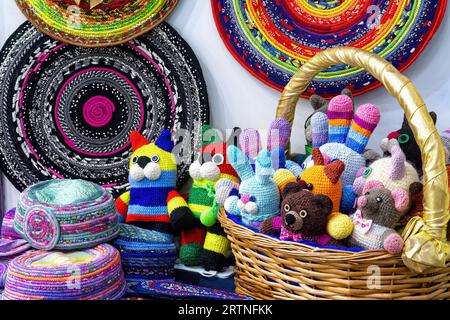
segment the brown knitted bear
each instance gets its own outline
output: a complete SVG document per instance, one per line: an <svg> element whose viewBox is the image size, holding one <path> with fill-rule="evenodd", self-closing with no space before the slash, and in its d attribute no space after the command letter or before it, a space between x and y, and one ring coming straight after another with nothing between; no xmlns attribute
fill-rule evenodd
<svg viewBox="0 0 450 320"><path fill-rule="evenodd" d="M267 234L279 234L281 240L307 241L311 241L323 246L332 245L338 245L338 242L329 236L326 232L328 217L332 211L332 202L329 197L322 195L316 195L306 190L302 189L303 185L298 183L288 183L284 188L282 192L281 216L273 217L266 220L260 225L260 232Z"/></svg>

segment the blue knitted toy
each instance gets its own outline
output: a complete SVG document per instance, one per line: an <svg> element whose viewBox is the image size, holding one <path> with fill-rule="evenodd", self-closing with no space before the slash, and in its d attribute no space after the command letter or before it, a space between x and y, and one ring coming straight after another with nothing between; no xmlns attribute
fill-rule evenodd
<svg viewBox="0 0 450 320"><path fill-rule="evenodd" d="M242 150L234 146L229 146L227 150L227 156L231 164L238 174L241 180L239 187L239 196L231 196L226 199L224 203L224 207L227 212L234 215L240 215L244 224L255 227L258 227L261 222L271 217L279 214L280 195L278 187L275 183L272 178L274 170L272 166L271 153L267 150L260 151L255 162L255 172L254 172L249 159Z"/></svg>

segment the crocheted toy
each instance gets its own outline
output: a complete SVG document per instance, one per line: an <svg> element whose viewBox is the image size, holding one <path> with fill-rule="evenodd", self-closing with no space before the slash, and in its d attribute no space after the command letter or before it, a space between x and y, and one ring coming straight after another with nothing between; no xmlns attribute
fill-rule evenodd
<svg viewBox="0 0 450 320"><path fill-rule="evenodd" d="M302 185L295 183L288 183L282 193L283 200L281 206L281 215L267 219L260 226L260 232L267 234L279 234L281 240L306 241L311 241L323 246L339 244L327 234L326 229L328 221L328 217L332 211L332 202L329 197L322 195L316 195L306 190L302 190Z"/></svg>
<svg viewBox="0 0 450 320"><path fill-rule="evenodd" d="M417 188L410 188L415 184L420 184L418 173L410 163L406 161L405 155L401 149L397 140L391 139L388 143L387 149L391 155L390 157L385 157L378 160L371 164L368 168L359 170L360 176L355 179L353 186L354 192L359 196L363 195L369 190L375 187L378 188L385 188L392 192L397 189L401 189L407 192L407 204L404 208L405 212L409 210L412 204L412 197L415 196L408 191L413 190L420 190Z"/></svg>
<svg viewBox="0 0 450 320"><path fill-rule="evenodd" d="M274 171L272 164L271 153L267 150L261 150L258 155L255 162L255 172L253 169L249 159L243 151L235 146L229 146L227 150L228 159L238 174L241 180L239 187L239 194L227 197L223 204L226 211L231 214L241 216L243 224L258 228L261 222L271 217L279 214L280 194L277 186L272 178Z"/></svg>
<svg viewBox="0 0 450 320"><path fill-rule="evenodd" d="M310 97L309 101L314 111L306 120L304 124L305 134L306 143L309 148L310 146L310 151L312 151L312 142L313 144L312 132L311 119L314 114L318 112L323 113L327 115L329 102L324 98L315 94ZM341 91L341 95L345 95L352 99L352 105L353 103L353 97L351 91L348 89L344 89Z"/></svg>
<svg viewBox="0 0 450 320"><path fill-rule="evenodd" d="M357 205L357 210L352 216L352 220L355 226L352 234L349 240L349 245L356 246L368 249L376 249L383 248L388 252L392 254L397 254L402 251L404 244L403 239L394 229L400 219L408 206L408 192L400 188L395 189L391 191L385 188L380 188L374 187L358 198Z"/></svg>
<svg viewBox="0 0 450 320"><path fill-rule="evenodd" d="M410 127L406 116L404 116L402 127L398 130L390 133L381 143L381 147L385 153L385 155L389 155L389 151L387 149L387 142L392 139L397 140L402 150L406 157L406 160L410 162L418 172L421 177L422 173L422 161L421 152ZM444 132L441 137L444 144L444 148L446 153L446 163L450 163L450 139L448 133ZM436 124L437 116L435 112L430 112L430 115L435 125Z"/></svg>
<svg viewBox="0 0 450 320"><path fill-rule="evenodd" d="M167 199L169 192L176 188L177 166L175 156L171 153L174 146L170 131L164 129L155 142L151 143L137 131L132 132L130 136L133 153L131 156L129 168L130 168L129 176L130 190L121 195L116 201L116 208L121 217L121 221L147 229L151 229L167 233L171 233L170 220L167 208Z"/></svg>
<svg viewBox="0 0 450 320"><path fill-rule="evenodd" d="M311 119L312 133L312 147L319 147L326 160L340 160L344 162L345 166L345 170L341 178L343 186L351 186L359 169L366 166L366 159L364 156L364 151L369 139L379 122L380 118L380 114L378 108L371 104L366 104L359 107L354 116L353 111L353 104L351 98L345 95L341 95L331 99L328 109L328 116L320 112L313 115ZM306 162L306 167L313 164Z"/></svg>
<svg viewBox="0 0 450 320"><path fill-rule="evenodd" d="M226 152L228 144L236 143L231 139L235 136L234 132L226 143L220 142L209 143L204 138L208 128L204 127L203 141L204 145L200 151L198 157L191 165L189 170L193 183L188 195L187 203L175 190L169 194L168 202L172 225L177 230L181 230L180 251L179 255L181 262L187 266L202 266L207 270L213 270L220 271L224 266L227 254L230 248L229 240L217 220L217 216L220 206L215 200L215 185L220 178L234 183L238 182L237 174L227 159Z"/></svg>
<svg viewBox="0 0 450 320"><path fill-rule="evenodd" d="M340 208L342 196L344 192L340 178L345 169L345 164L339 160L334 161L325 165L325 160L319 148L313 148L312 155L314 165L304 170L301 175L299 183L303 183L306 189L317 195L324 195L330 198L332 202L332 213L329 218L327 229L328 233L335 239L340 240L347 238L351 233L353 228L353 224L347 215L341 213ZM293 174L286 170L280 169L275 172L274 176L274 180L282 191L285 186L296 180ZM355 196L353 191L345 197L352 198L349 202L354 202Z"/></svg>

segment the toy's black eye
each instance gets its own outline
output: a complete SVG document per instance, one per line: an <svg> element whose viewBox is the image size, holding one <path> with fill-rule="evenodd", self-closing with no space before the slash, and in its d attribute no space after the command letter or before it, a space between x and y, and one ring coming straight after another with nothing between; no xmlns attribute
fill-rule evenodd
<svg viewBox="0 0 450 320"><path fill-rule="evenodd" d="M138 159L137 155L136 157L135 155L132 159L132 163L137 163Z"/></svg>
<svg viewBox="0 0 450 320"><path fill-rule="evenodd" d="M377 197L376 200L379 204L380 203L384 200L380 197Z"/></svg>
<svg viewBox="0 0 450 320"><path fill-rule="evenodd" d="M372 168L368 167L370 168L366 168L363 174L363 177L367 178L372 172Z"/></svg>
<svg viewBox="0 0 450 320"><path fill-rule="evenodd" d="M215 154L212 158L213 163L217 164L215 165L219 165L223 164L224 158L222 154Z"/></svg>
<svg viewBox="0 0 450 320"><path fill-rule="evenodd" d="M152 155L151 161L155 163L157 163L160 159L160 157L156 155L154 155L153 157Z"/></svg>
<svg viewBox="0 0 450 320"><path fill-rule="evenodd" d="M290 208L289 204L285 204L284 206L284 210L287 212L291 211L290 210Z"/></svg>
<svg viewBox="0 0 450 320"><path fill-rule="evenodd" d="M365 195L366 196L370 195L370 192L366 192Z"/></svg>
<svg viewBox="0 0 450 320"><path fill-rule="evenodd" d="M314 188L313 184L309 183L306 185L306 189L310 191L312 191Z"/></svg>
<svg viewBox="0 0 450 320"><path fill-rule="evenodd" d="M397 140L400 144L404 144L408 142L410 140L410 136L407 134L401 134L397 139Z"/></svg>
<svg viewBox="0 0 450 320"><path fill-rule="evenodd" d="M256 202L256 197L254 196L250 196L249 199L250 202Z"/></svg>

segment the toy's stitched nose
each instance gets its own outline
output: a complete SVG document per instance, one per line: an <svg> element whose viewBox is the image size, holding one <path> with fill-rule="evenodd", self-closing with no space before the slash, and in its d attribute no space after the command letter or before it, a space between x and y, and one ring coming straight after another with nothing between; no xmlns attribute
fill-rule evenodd
<svg viewBox="0 0 450 320"><path fill-rule="evenodd" d="M246 194L241 196L241 201L245 204L249 202L250 200L250 195Z"/></svg>
<svg viewBox="0 0 450 320"><path fill-rule="evenodd" d="M295 215L289 214L287 214L285 218L286 223L289 225L291 225L295 223L296 219L294 216Z"/></svg>
<svg viewBox="0 0 450 320"><path fill-rule="evenodd" d="M146 165L150 162L151 162L151 159L150 158L145 156L142 156L138 158L137 163L141 168L145 168Z"/></svg>
<svg viewBox="0 0 450 320"><path fill-rule="evenodd" d="M364 208L367 204L367 198L364 196L360 196L362 197L359 197L357 201L358 201L358 206L362 208Z"/></svg>

